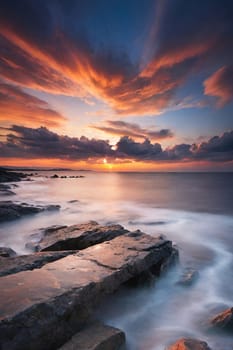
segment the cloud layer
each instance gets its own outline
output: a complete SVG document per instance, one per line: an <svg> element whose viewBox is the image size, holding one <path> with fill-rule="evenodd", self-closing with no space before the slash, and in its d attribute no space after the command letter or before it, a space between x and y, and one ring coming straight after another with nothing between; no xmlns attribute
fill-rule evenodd
<svg viewBox="0 0 233 350"><path fill-rule="evenodd" d="M120 136L128 136L136 138L143 139L147 138L153 140L159 140L173 137L173 132L169 129L154 130L154 128L150 128L150 129L140 127L139 125L135 123L131 123L123 121L117 120L119 121L113 121L109 120L104 123L104 125L97 126L99 125L90 126L96 129L107 133L108 134Z"/></svg>
<svg viewBox="0 0 233 350"><path fill-rule="evenodd" d="M201 161L220 162L226 162L233 161L233 131L226 132L220 136L215 136L205 142L198 144L179 144L169 148L163 149L159 143L152 143L148 138L142 142L137 142L127 136L122 137L114 147L104 140L90 139L83 136L79 138L60 135L51 131L44 127L35 129L14 125L9 129L9 133L6 137L6 141L0 142L0 153L2 158L27 158L31 159L36 158L40 159L44 158L49 159L78 160L93 161L99 162L99 159L108 158L113 162L131 161L170 162L182 161L185 162Z"/></svg>
<svg viewBox="0 0 233 350"><path fill-rule="evenodd" d="M22 123L22 121L24 125L36 126L45 125L49 127L56 127L61 125L65 121L65 117L50 107L49 104L42 100L25 92L19 87L4 83L0 81L0 122L5 123L12 123L13 121L16 123Z"/></svg>
<svg viewBox="0 0 233 350"><path fill-rule="evenodd" d="M117 113L126 115L145 114L157 114L168 108L186 105L180 102L179 91L192 75L207 67L221 63L227 65L233 52L232 46L233 28L232 16L233 6L231 1L207 0L201 4L195 0L155 1L148 1L146 7L139 1L132 2L121 1L113 14L114 6L105 0L98 1L98 6L92 1L69 1L69 5L63 0L33 2L28 0L10 0L0 4L0 44L3 49L0 61L0 75L9 81L28 87L55 94L62 94L79 97L85 99L97 98L102 100L113 108ZM220 91L226 77L221 69L205 82L205 93L219 97L222 105L233 97L225 87L224 97ZM144 32L136 32L130 43L126 33L130 27L149 28ZM111 20L106 19L108 13L112 15ZM104 26L112 30L107 33ZM117 33L121 35L120 44ZM145 16L139 14L146 12ZM127 45L131 51L127 51Z"/></svg>
<svg viewBox="0 0 233 350"><path fill-rule="evenodd" d="M224 106L227 103L231 102L233 99L233 65L228 65L230 66L225 66L220 68L207 79L206 79L204 83L205 89L205 94L208 95L212 96L217 97L217 105L220 107Z"/></svg>

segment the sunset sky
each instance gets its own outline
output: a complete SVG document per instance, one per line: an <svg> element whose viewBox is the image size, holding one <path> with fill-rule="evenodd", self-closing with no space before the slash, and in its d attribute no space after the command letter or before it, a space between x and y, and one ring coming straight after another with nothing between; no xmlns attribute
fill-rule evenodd
<svg viewBox="0 0 233 350"><path fill-rule="evenodd" d="M39 167L63 167L115 171L233 171L233 0L39 0L0 0L0 157L1 165Z"/></svg>

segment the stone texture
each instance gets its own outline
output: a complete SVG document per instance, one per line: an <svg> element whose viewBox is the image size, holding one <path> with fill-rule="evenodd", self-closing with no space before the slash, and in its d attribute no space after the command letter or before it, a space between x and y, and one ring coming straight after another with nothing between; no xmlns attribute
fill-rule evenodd
<svg viewBox="0 0 233 350"><path fill-rule="evenodd" d="M73 255L67 256L54 262L46 264L42 268L22 272L12 275L1 277L0 282L1 299L0 318L0 337L2 344L1 350L45 350L55 349L63 344L84 326L94 307L105 295L113 292L123 283L156 265L161 266L161 262L167 259L172 253L172 242L150 236L139 232L125 234L109 241L90 247Z"/></svg>
<svg viewBox="0 0 233 350"><path fill-rule="evenodd" d="M40 268L49 262L55 261L64 257L68 255L76 253L76 251L61 251L59 252L45 252L19 256L6 258L6 257L0 257L0 276L5 276L23 271L31 270ZM1 256L1 247L0 249L0 256Z"/></svg>
<svg viewBox="0 0 233 350"><path fill-rule="evenodd" d="M217 329L229 332L232 334L233 334L233 308L229 308L227 309L213 317L210 321L210 329Z"/></svg>
<svg viewBox="0 0 233 350"><path fill-rule="evenodd" d="M91 221L91 222L83 224L68 226L70 227L52 227L48 228L44 231L44 235L41 239L39 243L30 242L25 246L32 249L35 251L45 251L72 250L77 250L84 249L92 245L106 241L110 240L116 237L124 234L129 232L120 225L116 225L100 226L96 221Z"/></svg>
<svg viewBox="0 0 233 350"><path fill-rule="evenodd" d="M185 268L182 272L182 274L180 278L177 282L177 285L180 285L186 287L193 285L197 280L199 276L199 272L196 270L192 268Z"/></svg>
<svg viewBox="0 0 233 350"><path fill-rule="evenodd" d="M211 350L206 342L200 340L189 338L181 338L183 339L179 339L178 341L166 348L166 350Z"/></svg>
<svg viewBox="0 0 233 350"><path fill-rule="evenodd" d="M101 324L96 322L84 328L84 329L73 336L70 341L69 341L58 350L115 350L119 350L125 343L125 336L124 332L116 328Z"/></svg>
<svg viewBox="0 0 233 350"><path fill-rule="evenodd" d="M26 178L27 176L27 175L23 173L10 171L2 168L0 168L0 183L9 182L16 182L21 181L21 180Z"/></svg>
<svg viewBox="0 0 233 350"><path fill-rule="evenodd" d="M25 215L34 214L47 210L59 210L60 206L56 205L38 206L33 206L26 203L15 203L11 201L1 201L0 204L0 222L6 221L10 221L21 217Z"/></svg>
<svg viewBox="0 0 233 350"><path fill-rule="evenodd" d="M0 259L3 258L15 257L17 255L15 251L12 249L8 247L0 247ZM4 261L6 261L5 259Z"/></svg>

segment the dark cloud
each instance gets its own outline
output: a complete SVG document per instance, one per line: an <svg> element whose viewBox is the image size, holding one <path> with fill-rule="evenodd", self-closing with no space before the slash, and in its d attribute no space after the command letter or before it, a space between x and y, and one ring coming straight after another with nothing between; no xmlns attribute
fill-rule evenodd
<svg viewBox="0 0 233 350"><path fill-rule="evenodd" d="M71 160L79 160L94 161L98 162L102 158L109 158L113 162L135 161L166 162L196 162L200 161L223 162L233 161L233 131L226 132L220 136L215 136L206 142L198 144L179 144L169 148L163 149L159 143L152 143L148 138L142 142L137 142L127 136L121 137L115 147L111 146L108 141L93 139L89 139L83 136L79 138L60 135L51 131L44 127L36 129L15 125L10 128L5 141L0 142L0 151L1 157L8 158L35 158Z"/></svg>
<svg viewBox="0 0 233 350"><path fill-rule="evenodd" d="M18 84L56 94L63 94L85 98L92 96L103 100L120 114L158 114L166 109L179 106L184 108L186 103L179 103L178 93L192 75L206 68L214 67L221 61L226 66L233 58L233 23L232 18L233 6L231 0L207 0L201 4L195 0L155 1L156 6L152 6L152 0L143 5L140 1L124 1L112 2L101 0L97 2L87 1L43 0L39 2L27 0L11 0L0 3L0 18L1 48L0 75ZM148 36L146 46L150 48L150 54L145 57L144 42ZM136 28L130 42L127 34L131 28ZM138 28L144 28L144 32L139 32ZM146 18L150 18L150 23L146 23Z"/></svg>
<svg viewBox="0 0 233 350"><path fill-rule="evenodd" d="M42 124L51 127L56 127L61 125L66 119L61 114L50 107L48 103L40 99L25 92L17 86L10 85L6 83L0 81L0 121L3 123L12 123L12 121L26 125L39 126Z"/></svg>
<svg viewBox="0 0 233 350"><path fill-rule="evenodd" d="M0 154L4 157L36 158L55 158L69 160L86 160L90 158L98 158L112 155L113 153L111 147L107 141L93 139L89 139L84 136L78 138L59 135L49 130L45 127L41 127L37 129L14 125L8 130L12 132L7 135L7 141L0 143Z"/></svg>
<svg viewBox="0 0 233 350"><path fill-rule="evenodd" d="M199 144L180 144L173 147L162 150L161 145L157 143L153 144L149 140L145 140L143 143L139 143L128 137L122 137L117 144L116 151L120 153L121 157L131 158L143 161L147 160L154 161L196 161L200 160L211 161L233 161L233 131L229 131L220 136L215 136L207 141Z"/></svg>
<svg viewBox="0 0 233 350"><path fill-rule="evenodd" d="M217 104L219 107L223 106L227 103L233 101L233 65L229 65L231 66L226 66L222 67L215 72L212 76L205 80L204 84L205 90L204 90L206 95L217 97Z"/></svg>
<svg viewBox="0 0 233 350"><path fill-rule="evenodd" d="M143 139L148 138L153 140L156 139L164 139L173 137L173 132L169 129L153 130L153 128L148 129L140 127L138 124L134 123L130 123L123 121L113 121L109 120L104 123L105 124L100 126L96 125L92 126L91 127L101 131L103 131L109 134L121 136L131 136L131 137Z"/></svg>

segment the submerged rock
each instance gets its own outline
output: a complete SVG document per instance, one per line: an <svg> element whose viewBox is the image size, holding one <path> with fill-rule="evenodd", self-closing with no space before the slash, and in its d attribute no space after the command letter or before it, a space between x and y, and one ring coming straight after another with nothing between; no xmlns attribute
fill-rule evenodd
<svg viewBox="0 0 233 350"><path fill-rule="evenodd" d="M166 348L166 350L211 350L206 342L200 340L189 338L181 338L183 339L179 339L178 341Z"/></svg>
<svg viewBox="0 0 233 350"><path fill-rule="evenodd" d="M26 203L22 203L18 204L11 201L0 201L0 222L6 221L10 221L21 217L25 215L34 214L47 210L59 210L61 206L57 205L37 206L31 205Z"/></svg>
<svg viewBox="0 0 233 350"><path fill-rule="evenodd" d="M39 243L33 242L27 243L26 247L34 250L35 251L47 251L70 250L77 250L84 249L92 245L106 241L110 240L116 237L124 234L129 231L125 229L120 225L116 225L102 226L95 221L91 221L91 222L83 224L69 226L57 227L50 227L44 230L44 234Z"/></svg>
<svg viewBox="0 0 233 350"><path fill-rule="evenodd" d="M82 350L119 350L125 343L125 336L124 332L119 329L102 324L96 322L86 327L81 331L74 335L67 343L62 346L59 350L77 350L75 349Z"/></svg>
<svg viewBox="0 0 233 350"><path fill-rule="evenodd" d="M0 285L2 305L0 311L0 335L2 350L34 350L55 349L61 346L84 326L94 307L108 294L113 292L128 280L157 265L161 267L161 262L168 258L172 253L173 249L170 241L152 237L141 232L127 233L111 240L88 248L77 253L47 264L40 268L32 271L25 271L0 278Z"/></svg>
<svg viewBox="0 0 233 350"><path fill-rule="evenodd" d="M11 186L5 184L1 184L0 182L0 195L6 195L4 196L8 195L7 196L11 195L15 195L15 191L14 193L11 189Z"/></svg>
<svg viewBox="0 0 233 350"><path fill-rule="evenodd" d="M186 287L193 285L197 280L199 276L199 272L196 270L192 268L185 268L182 273L181 277L180 278L177 282L176 284L179 285Z"/></svg>
<svg viewBox="0 0 233 350"><path fill-rule="evenodd" d="M0 257L6 258L11 257L15 257L17 255L15 251L12 249L8 247L0 247Z"/></svg>
<svg viewBox="0 0 233 350"><path fill-rule="evenodd" d="M217 329L233 333L233 307L231 308L229 308L216 315L210 320L209 325L209 329L215 330Z"/></svg>

